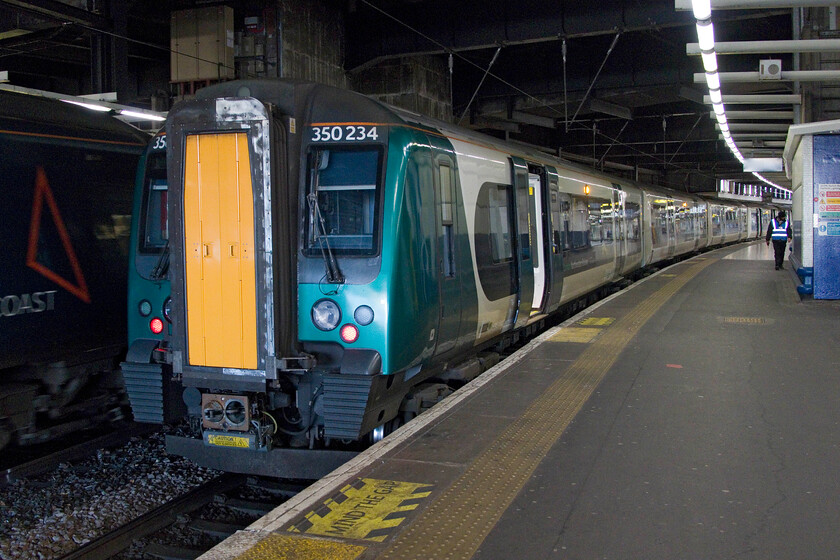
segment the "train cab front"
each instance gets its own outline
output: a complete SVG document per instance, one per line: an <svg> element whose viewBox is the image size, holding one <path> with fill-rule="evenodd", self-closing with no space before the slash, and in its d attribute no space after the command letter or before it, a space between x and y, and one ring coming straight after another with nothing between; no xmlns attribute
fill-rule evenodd
<svg viewBox="0 0 840 560"><path fill-rule="evenodd" d="M168 450L222 469L280 475L309 474L310 465L296 470L287 463L294 454L271 460L254 458L284 450L339 449L326 464L371 432L396 415L402 395L388 395L392 382L384 374L380 342L387 310L385 294L377 283L381 266L381 218L386 136L376 126L348 125L340 130L297 127L297 108L252 97L211 97L180 103L167 120L172 335L168 341L169 359L189 414L192 443L180 438L168 438Z"/></svg>

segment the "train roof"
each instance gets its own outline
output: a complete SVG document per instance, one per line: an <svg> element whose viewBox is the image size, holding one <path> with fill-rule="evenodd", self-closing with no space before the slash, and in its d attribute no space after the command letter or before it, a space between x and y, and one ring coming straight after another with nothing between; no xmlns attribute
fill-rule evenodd
<svg viewBox="0 0 840 560"><path fill-rule="evenodd" d="M695 194L615 176L535 149L506 142L501 139L393 106L357 92L308 81L288 79L256 79L230 81L203 88L197 92L196 99L205 101L225 97L251 97L278 107L281 112L301 118L303 123L324 122L346 122L350 112L353 120L359 121L417 125L510 154L535 163L556 166L627 187L636 188L664 195L724 204L728 203L702 197Z"/></svg>
<svg viewBox="0 0 840 560"><path fill-rule="evenodd" d="M14 92L0 90L0 133L16 134L65 140L77 140L97 142L142 150L152 136L104 112L97 112L57 100Z"/></svg>
<svg viewBox="0 0 840 560"><path fill-rule="evenodd" d="M346 121L348 112L352 114L354 119L382 123L403 123L404 121L391 107L367 96L353 91L308 81L285 79L255 79L230 81L203 88L196 93L196 100L208 100L224 97L251 97L278 107L283 113L301 118L304 123L323 122L339 122Z"/></svg>
<svg viewBox="0 0 840 560"><path fill-rule="evenodd" d="M393 111L403 118L406 122L415 123L438 130L443 134L489 147L534 163L553 166L559 169L567 169L623 187L631 187L665 195L691 199L701 200L697 194L680 191L662 186L644 183L623 177L614 176L594 168L585 166L542 151L517 144L510 143L498 138L396 107L392 107Z"/></svg>

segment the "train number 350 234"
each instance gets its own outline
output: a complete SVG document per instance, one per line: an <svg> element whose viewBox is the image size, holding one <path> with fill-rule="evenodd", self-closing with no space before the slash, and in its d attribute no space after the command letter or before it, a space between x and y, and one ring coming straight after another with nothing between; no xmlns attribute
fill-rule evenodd
<svg viewBox="0 0 840 560"><path fill-rule="evenodd" d="M362 141L378 139L378 132L376 126L357 125L335 125L333 126L320 126L312 127L312 142Z"/></svg>

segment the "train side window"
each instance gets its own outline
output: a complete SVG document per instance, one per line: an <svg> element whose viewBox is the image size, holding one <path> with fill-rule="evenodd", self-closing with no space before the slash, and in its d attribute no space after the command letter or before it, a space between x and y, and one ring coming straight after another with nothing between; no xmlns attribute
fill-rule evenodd
<svg viewBox="0 0 840 560"><path fill-rule="evenodd" d="M486 297L491 301L495 301L517 292L516 263L514 259L514 241L513 237L515 213L513 209L513 187L509 185L487 182L480 187L476 201L473 244L475 249L475 260L480 283Z"/></svg>
<svg viewBox="0 0 840 560"><path fill-rule="evenodd" d="M552 245L551 243L552 254L559 254L563 247L561 229L562 225L561 216L561 207L559 197L557 182L552 182L549 189L550 195L550 206L552 237Z"/></svg>
<svg viewBox="0 0 840 560"><path fill-rule="evenodd" d="M602 215L602 211L601 204L596 200L590 200L587 205L588 209L589 235L589 244L592 245L600 244L603 240Z"/></svg>
<svg viewBox="0 0 840 560"><path fill-rule="evenodd" d="M638 241L641 235L640 212L640 205L634 202L627 201L625 204L625 221L627 232L627 239L633 241Z"/></svg>
<svg viewBox="0 0 840 560"><path fill-rule="evenodd" d="M452 191L453 183L453 172L451 166L447 163L442 162L439 166L439 187L440 215L442 232L443 252L443 273L445 277L455 277L455 271L453 220L454 208Z"/></svg>
<svg viewBox="0 0 840 560"><path fill-rule="evenodd" d="M569 223L570 249L575 250L591 246L590 237L590 229L589 206L583 198L576 196L571 196L571 210L569 214Z"/></svg>
<svg viewBox="0 0 840 560"><path fill-rule="evenodd" d="M572 201L570 195L561 192L559 195L560 202L559 203L562 223L561 238L561 250L565 252L572 249L572 236L571 215Z"/></svg>
<svg viewBox="0 0 840 560"><path fill-rule="evenodd" d="M712 212L711 220L712 224L712 235L717 236L722 235L722 230L720 212L719 208L715 208Z"/></svg>
<svg viewBox="0 0 840 560"><path fill-rule="evenodd" d="M651 203L651 222L652 244L655 247L659 247L666 246L668 242L668 209L667 200L661 199L654 199Z"/></svg>
<svg viewBox="0 0 840 560"><path fill-rule="evenodd" d="M489 190L490 229L489 236L492 262L496 264L510 261L513 257L512 242L512 224L513 216L512 194L510 185L497 185Z"/></svg>

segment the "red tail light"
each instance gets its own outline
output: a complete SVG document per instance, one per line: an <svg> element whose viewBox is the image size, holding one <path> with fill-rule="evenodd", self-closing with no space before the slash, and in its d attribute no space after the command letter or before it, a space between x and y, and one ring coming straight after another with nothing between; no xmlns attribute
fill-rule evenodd
<svg viewBox="0 0 840 560"><path fill-rule="evenodd" d="M155 317L150 321L149 326L150 329L153 334L158 334L162 333L164 326L163 321L159 318Z"/></svg>
<svg viewBox="0 0 840 560"><path fill-rule="evenodd" d="M351 343L355 342L358 338L359 334L358 329L354 325L350 324L346 324L341 328L340 332L340 336L343 341L347 343Z"/></svg>

